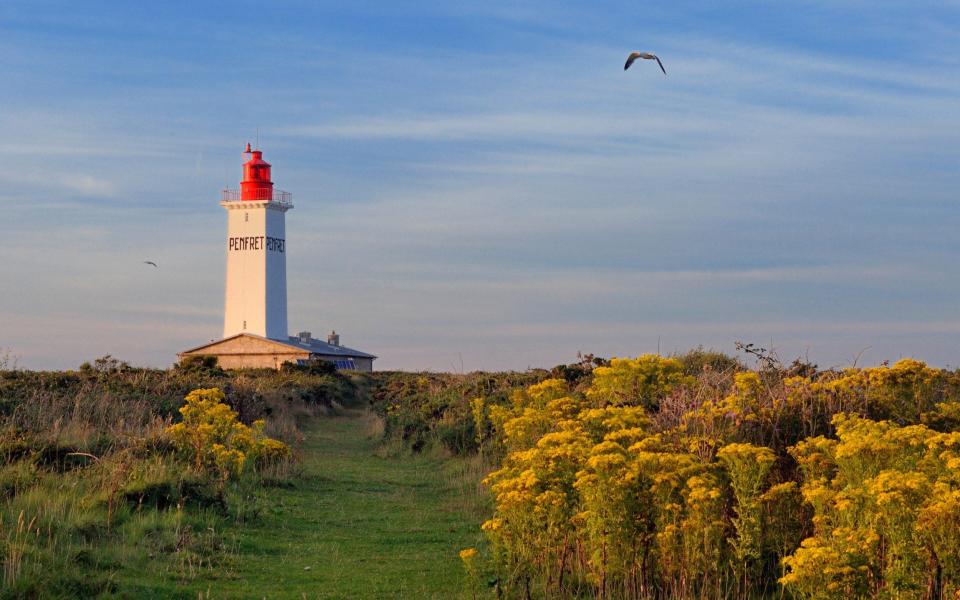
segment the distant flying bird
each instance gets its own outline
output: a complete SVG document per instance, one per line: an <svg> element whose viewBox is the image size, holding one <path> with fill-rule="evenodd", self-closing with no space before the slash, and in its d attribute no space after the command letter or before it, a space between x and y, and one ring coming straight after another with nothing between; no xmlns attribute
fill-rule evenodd
<svg viewBox="0 0 960 600"><path fill-rule="evenodd" d="M637 58L653 60L656 60L662 71L666 76L666 72L661 61L656 55L650 53L642 52L637 52L635 51L630 54L624 66L624 70L627 70L634 62Z"/></svg>
<svg viewBox="0 0 960 600"><path fill-rule="evenodd" d="M156 268L158 268L158 266L155 262L151 261L143 261L145 265L146 264L151 265Z"/></svg>

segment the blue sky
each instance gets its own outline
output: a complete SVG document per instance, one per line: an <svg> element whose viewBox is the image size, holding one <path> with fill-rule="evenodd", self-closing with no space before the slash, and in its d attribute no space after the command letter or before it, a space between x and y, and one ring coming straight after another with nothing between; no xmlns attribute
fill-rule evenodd
<svg viewBox="0 0 960 600"><path fill-rule="evenodd" d="M0 238L0 346L26 368L68 368L108 352L140 365L169 365L177 351L219 337L222 325L225 218L217 191L240 180L241 147L257 133L279 188L293 192L296 208L287 216L290 327L320 334L336 327L344 343L379 355L378 367L413 369L521 369L570 361L580 351L622 356L706 346L732 352L735 339L773 346L785 359L804 354L824 366L840 365L913 356L941 365L960 365L960 210L960 4L871 2L375 2L6 2L0 3ZM645 60L624 74L622 62L633 48L659 53L669 76Z"/></svg>

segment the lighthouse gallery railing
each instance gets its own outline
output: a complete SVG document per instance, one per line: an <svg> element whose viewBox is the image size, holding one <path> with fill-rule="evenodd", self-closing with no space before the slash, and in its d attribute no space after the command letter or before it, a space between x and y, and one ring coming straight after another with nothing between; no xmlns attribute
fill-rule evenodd
<svg viewBox="0 0 960 600"><path fill-rule="evenodd" d="M292 194L284 191L274 191L263 189L265 190L253 190L253 198L246 198L245 201L272 201L283 205L292 206ZM221 202L237 202L242 201L240 190L230 189L225 189L221 191Z"/></svg>

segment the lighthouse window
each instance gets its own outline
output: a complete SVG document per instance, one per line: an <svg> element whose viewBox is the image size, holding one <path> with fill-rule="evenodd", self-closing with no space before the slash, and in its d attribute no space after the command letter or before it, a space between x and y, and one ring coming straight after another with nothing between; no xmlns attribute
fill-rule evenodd
<svg viewBox="0 0 960 600"><path fill-rule="evenodd" d="M245 213L245 222L248 222L249 218L249 214L247 213Z"/></svg>

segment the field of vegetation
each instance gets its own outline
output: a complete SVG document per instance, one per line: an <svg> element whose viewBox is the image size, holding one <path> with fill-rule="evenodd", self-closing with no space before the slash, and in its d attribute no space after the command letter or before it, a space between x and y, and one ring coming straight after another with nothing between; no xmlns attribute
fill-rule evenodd
<svg viewBox="0 0 960 600"><path fill-rule="evenodd" d="M3 562L2 597L93 597L104 595L167 597L197 597L183 586L225 565L234 552L224 533L256 518L271 506L270 491L297 478L303 423L354 397L355 384L340 375L306 370L228 374L203 361L166 371L134 368L106 356L73 372L38 372L10 369L0 370L0 552Z"/></svg>
<svg viewBox="0 0 960 600"><path fill-rule="evenodd" d="M453 459L447 451L419 447L415 453L385 434L385 422L370 409L370 398L382 380L339 374L323 366L228 373L203 360L168 370L138 369L106 356L71 372L31 372L0 363L0 556L3 567L0 598L452 598L462 594L464 576L457 550L484 542L479 526L490 507L479 481L484 473L473 458ZM461 378L438 376L446 388ZM399 374L382 376L385 383L407 378Z"/></svg>
<svg viewBox="0 0 960 600"><path fill-rule="evenodd" d="M563 598L641 599L859 598L960 599L960 374L907 359L871 368L824 370L800 360L786 366L762 349L745 345L754 368L724 354L698 350L680 356L606 360L587 356L573 364L519 373L383 373L343 375L321 367L226 373L202 360L168 370L135 369L108 356L65 373L0 369L0 552L3 564L2 597Z"/></svg>
<svg viewBox="0 0 960 600"><path fill-rule="evenodd" d="M752 369L725 355L699 350L671 358L652 355L608 361L587 357L580 363L538 373L499 375L394 375L375 394L376 408L386 419L388 437L413 449L439 447L456 454L473 455L492 471L484 480L494 502L483 527L487 542L461 551L468 597L549 598L960 598L960 373L935 369L910 358L877 367L822 371L800 360L785 366L763 349L745 345L759 367Z"/></svg>

